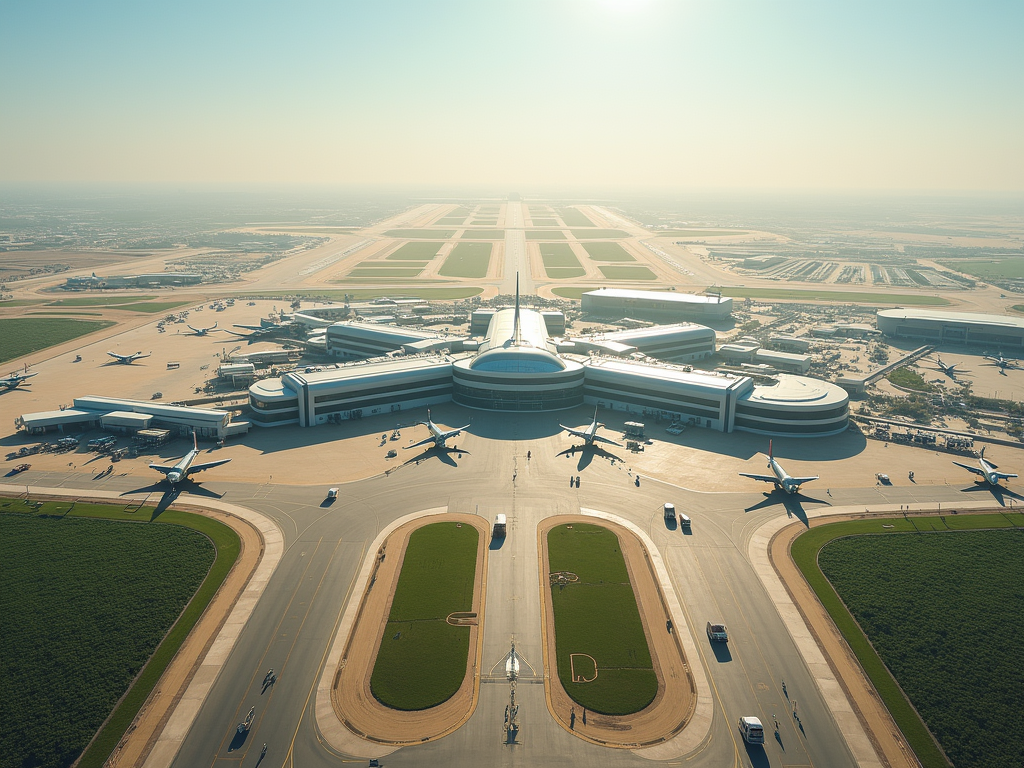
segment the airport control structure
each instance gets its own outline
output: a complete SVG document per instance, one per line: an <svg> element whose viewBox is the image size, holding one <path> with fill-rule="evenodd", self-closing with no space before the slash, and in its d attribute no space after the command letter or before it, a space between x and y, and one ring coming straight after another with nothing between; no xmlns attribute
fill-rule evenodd
<svg viewBox="0 0 1024 768"><path fill-rule="evenodd" d="M563 410L585 404L726 432L737 430L769 435L822 436L838 434L848 428L849 398L843 389L829 382L798 375L779 374L765 384L740 374L696 369L687 364L715 355L715 330L700 324L680 323L566 338L564 314L521 307L518 292L514 307L473 311L469 336L445 335L403 326L343 321L326 326L326 353L346 361L333 367L292 372L255 382L249 389L251 425L262 427L293 425L307 427L449 402L475 409L510 412Z"/></svg>

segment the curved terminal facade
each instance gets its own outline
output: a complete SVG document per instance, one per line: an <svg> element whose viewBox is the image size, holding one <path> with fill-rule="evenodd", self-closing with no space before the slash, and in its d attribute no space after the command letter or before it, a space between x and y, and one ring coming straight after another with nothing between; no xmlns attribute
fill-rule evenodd
<svg viewBox="0 0 1024 768"><path fill-rule="evenodd" d="M327 328L328 348L342 357L360 353L386 356L259 381L250 387L251 422L264 427L292 424L309 426L452 401L467 407L496 411L555 411L588 403L645 416L678 421L726 432L737 430L790 436L820 436L840 433L848 427L848 393L833 384L800 376L780 375L773 385L757 385L748 376L700 370L654 359L659 356L698 360L714 352L714 331L698 325L685 324L555 342L549 337L550 319L531 309L502 309L490 314L484 339L441 337L391 326L339 323ZM592 352L590 356L568 352Z"/></svg>

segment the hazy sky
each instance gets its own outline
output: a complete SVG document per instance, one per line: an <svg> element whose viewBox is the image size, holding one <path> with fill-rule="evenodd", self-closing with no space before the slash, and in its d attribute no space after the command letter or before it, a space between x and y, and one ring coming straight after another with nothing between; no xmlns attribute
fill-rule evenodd
<svg viewBox="0 0 1024 768"><path fill-rule="evenodd" d="M737 2L665 0L510 0L330 3L42 2L0 0L0 181L478 185L667 188L1024 190L1024 2Z"/></svg>

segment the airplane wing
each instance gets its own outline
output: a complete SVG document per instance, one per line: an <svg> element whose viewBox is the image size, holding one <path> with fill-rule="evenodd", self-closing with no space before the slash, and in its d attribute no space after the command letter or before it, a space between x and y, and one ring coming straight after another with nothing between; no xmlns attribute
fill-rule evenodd
<svg viewBox="0 0 1024 768"><path fill-rule="evenodd" d="M200 329L195 328L188 324L186 324L189 329L198 334L201 333Z"/></svg>
<svg viewBox="0 0 1024 768"><path fill-rule="evenodd" d="M778 483L778 479L773 475L765 475L746 473L737 473L741 476L765 482Z"/></svg>
<svg viewBox="0 0 1024 768"><path fill-rule="evenodd" d="M122 360L126 358L128 356L121 355L111 352L107 352L107 354L113 358L118 360Z"/></svg>
<svg viewBox="0 0 1024 768"><path fill-rule="evenodd" d="M572 436L586 439L589 435L584 432L574 428L570 428L560 424L559 425L561 428Z"/></svg>
<svg viewBox="0 0 1024 768"><path fill-rule="evenodd" d="M596 435L594 435L592 439L596 442L599 442L614 445L621 447L621 444L614 441L613 440Z"/></svg>
<svg viewBox="0 0 1024 768"><path fill-rule="evenodd" d="M221 329L227 332L238 337L244 338L248 338L256 334L254 333L242 333L230 330L231 329Z"/></svg>
<svg viewBox="0 0 1024 768"><path fill-rule="evenodd" d="M997 472L995 474L1001 479L1017 478L1018 476L1017 474Z"/></svg>
<svg viewBox="0 0 1024 768"><path fill-rule="evenodd" d="M176 467L172 465L149 464L149 468L166 474L176 469Z"/></svg>
<svg viewBox="0 0 1024 768"><path fill-rule="evenodd" d="M819 476L814 476L812 477L793 477L792 479L795 483L799 484L803 484L809 482L819 479Z"/></svg>
<svg viewBox="0 0 1024 768"><path fill-rule="evenodd" d="M188 469L188 474L190 474L208 469L228 463L232 459L223 459L215 461L191 465Z"/></svg>
<svg viewBox="0 0 1024 768"><path fill-rule="evenodd" d="M233 324L233 327L246 329L252 331L257 331L264 330L265 326L258 326L242 324Z"/></svg>
<svg viewBox="0 0 1024 768"><path fill-rule="evenodd" d="M984 472L980 468L954 461L952 463L969 471L977 475L984 475Z"/></svg>
<svg viewBox="0 0 1024 768"><path fill-rule="evenodd" d="M434 443L434 438L435 437L431 436L409 446L405 446L405 449L409 449L414 448L430 443Z"/></svg>
<svg viewBox="0 0 1024 768"><path fill-rule="evenodd" d="M465 425L465 426L452 430L443 433L442 437L445 439L452 438L457 436L467 429L470 425Z"/></svg>

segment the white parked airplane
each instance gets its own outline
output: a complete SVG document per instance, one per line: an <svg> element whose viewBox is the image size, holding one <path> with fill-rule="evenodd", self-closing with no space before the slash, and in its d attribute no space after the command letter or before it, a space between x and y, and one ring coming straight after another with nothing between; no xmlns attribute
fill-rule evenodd
<svg viewBox="0 0 1024 768"><path fill-rule="evenodd" d="M1000 353L998 356L990 356L986 355L984 359L989 360L1003 372L1007 369L1016 370L1020 370L1022 365L1016 360L1004 358Z"/></svg>
<svg viewBox="0 0 1024 768"><path fill-rule="evenodd" d="M291 327L291 323L275 323L271 322L264 324L262 320L260 325L234 324L234 327L248 330L250 333L241 333L227 329L222 329L231 334L243 338L259 338L286 331Z"/></svg>
<svg viewBox="0 0 1024 768"><path fill-rule="evenodd" d="M141 351L136 353L127 355L122 355L112 352L108 352L107 354L115 359L117 362L125 364L130 364L139 359L146 358L152 355L152 353L143 354Z"/></svg>
<svg viewBox="0 0 1024 768"><path fill-rule="evenodd" d="M166 479L172 486L187 478L190 474L228 463L232 459L224 459L198 464L192 464L200 452L197 446L195 433L193 434L194 446L186 455L173 465L149 464L150 468L164 473Z"/></svg>
<svg viewBox="0 0 1024 768"><path fill-rule="evenodd" d="M994 486L998 486L1001 480L1012 478L1018 478L1017 474L999 472L997 465L988 461L984 458L984 454L985 448L982 448L979 460L979 466L976 467L954 461L952 463L982 477L984 481Z"/></svg>
<svg viewBox="0 0 1024 768"><path fill-rule="evenodd" d="M794 477L789 475L773 457L772 440L769 444L768 461L768 468L772 470L772 475L765 475L746 473L738 473L742 476L761 481L773 483L777 489L781 489L790 494L797 494L802 484L819 479L819 476L807 477Z"/></svg>
<svg viewBox="0 0 1024 768"><path fill-rule="evenodd" d="M36 373L24 373L12 372L8 377L0 377L0 386L1 386L9 390L17 388L21 384L28 379L39 374Z"/></svg>
<svg viewBox="0 0 1024 768"><path fill-rule="evenodd" d="M215 322L214 326L206 327L196 328L190 325L186 325L193 332L195 336L205 336L212 332L216 332L218 329L218 323Z"/></svg>
<svg viewBox="0 0 1024 768"><path fill-rule="evenodd" d="M621 444L609 439L597 435L597 428L605 426L597 421L598 407L595 407L595 412L593 422L585 429L578 429L572 428L559 424L561 428L572 436L583 439L585 446L591 446L596 442L614 445L621 447Z"/></svg>
<svg viewBox="0 0 1024 768"><path fill-rule="evenodd" d="M460 428L446 431L441 429L431 421L430 411L428 408L427 413L427 421L418 423L428 427L432 435L423 440L405 447L409 449L417 447L433 442L436 448L445 448L445 440L458 436L464 430L468 429L468 424Z"/></svg>
<svg viewBox="0 0 1024 768"><path fill-rule="evenodd" d="M966 370L956 370L960 363L950 364L946 364L942 362L941 357L937 357L937 365L939 370L951 378L955 380L958 374L966 373Z"/></svg>

